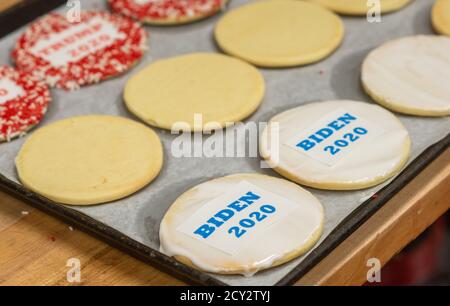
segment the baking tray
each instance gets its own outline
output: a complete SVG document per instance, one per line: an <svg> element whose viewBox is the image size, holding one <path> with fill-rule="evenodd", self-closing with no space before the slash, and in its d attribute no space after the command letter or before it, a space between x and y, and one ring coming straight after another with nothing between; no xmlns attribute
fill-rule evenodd
<svg viewBox="0 0 450 306"><path fill-rule="evenodd" d="M191 283L206 285L290 285L300 278L344 240L447 148L450 143L450 118L423 118L398 115L409 131L413 141L412 156L408 165L397 177L379 186L361 191L341 192L309 189L324 204L326 217L324 234L318 244L309 253L282 266L262 272L250 278L239 276L220 276L201 272L177 262L158 251L158 233L159 223L165 212L178 195L195 185L211 178L239 172L258 172L278 176L273 171L259 169L259 158L209 159L196 158L186 159L175 159L169 155L170 144L174 136L162 130L156 130L161 138L165 148L166 163L159 177L151 184L138 193L127 198L108 204L89 207L76 207L57 204L28 190L20 185L14 167L14 158L23 143L24 138L0 145L0 187L38 208L101 239L133 256ZM342 46L332 56L317 64L289 69L261 69L267 84L267 92L262 107L247 120L266 122L276 113L308 102L335 99L351 99L370 102L370 98L365 95L359 85L359 69L363 59L370 50L388 40L413 34L433 34L429 16L433 0L416 0L402 11L382 16L382 23L370 24L363 18L343 17L347 33ZM150 50L138 66L123 76L71 93L60 90L52 90L53 102L42 125L70 116L86 114L114 114L136 119L126 111L121 97L123 86L129 77L156 59L197 51L219 52L212 38L213 27L220 15L190 25L167 27L147 27L150 33ZM9 55L14 44L27 22L65 2L60 0L28 0L0 15L0 64L11 63ZM104 0L81 1L83 10L108 10ZM227 9L231 9L249 1L233 0ZM63 12L67 9L62 6L56 9Z"/></svg>

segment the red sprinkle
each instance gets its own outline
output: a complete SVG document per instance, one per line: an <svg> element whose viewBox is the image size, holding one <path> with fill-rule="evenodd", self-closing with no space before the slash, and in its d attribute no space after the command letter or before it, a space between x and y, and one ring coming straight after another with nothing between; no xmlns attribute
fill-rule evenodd
<svg viewBox="0 0 450 306"><path fill-rule="evenodd" d="M82 33L77 33L79 37L67 31L71 28L79 25L79 23L70 23L63 14L52 13L33 23L19 38L12 54L18 67L25 71L32 72L47 82L50 86L54 86L68 90L73 90L83 86L93 84L122 73L136 63L143 55L147 47L147 35L144 29L137 23L128 18L101 12L83 12L81 16L81 23L85 23L94 18L100 18L110 23L123 37L114 39L99 49L93 47L98 41L84 37L85 41L80 42ZM44 42L54 35L68 32L69 36L54 43L48 49L52 51L61 50L62 46L74 46L74 50L70 49L66 54L73 56L74 52L82 49L84 53L81 59L76 58L61 66L53 66L49 60L31 53L30 49L40 42ZM91 53L87 48L92 48Z"/></svg>
<svg viewBox="0 0 450 306"><path fill-rule="evenodd" d="M53 242L57 241L56 240L56 238L52 236L51 235L50 240Z"/></svg>
<svg viewBox="0 0 450 306"><path fill-rule="evenodd" d="M0 104L0 142L4 141L8 141L23 134L41 121L51 100L50 92L48 86L38 78L26 72L20 71L8 66L0 66L0 81L8 81L14 84L18 87L22 89L22 94ZM11 89L5 88L0 88L0 91L6 94Z"/></svg>
<svg viewBox="0 0 450 306"><path fill-rule="evenodd" d="M149 0L145 1L129 0L108 0L111 7L115 12L125 15L144 22L167 22L183 20L193 20L209 16L222 9L228 0Z"/></svg>
<svg viewBox="0 0 450 306"><path fill-rule="evenodd" d="M376 195L375 193L374 196L373 194L371 198L373 199L377 199L378 197L377 193Z"/></svg>

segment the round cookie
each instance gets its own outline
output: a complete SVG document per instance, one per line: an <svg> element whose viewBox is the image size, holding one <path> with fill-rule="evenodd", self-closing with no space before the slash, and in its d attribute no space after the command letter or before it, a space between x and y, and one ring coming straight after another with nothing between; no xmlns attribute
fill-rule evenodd
<svg viewBox="0 0 450 306"><path fill-rule="evenodd" d="M366 15L371 7L367 0L308 0L321 5L329 9L341 14L348 15ZM412 0L380 0L381 13L387 13L399 10L408 4Z"/></svg>
<svg viewBox="0 0 450 306"><path fill-rule="evenodd" d="M7 141L19 136L38 124L43 118L48 106L51 101L50 91L47 85L36 77L26 72L20 71L8 66L0 66L0 142Z"/></svg>
<svg viewBox="0 0 450 306"><path fill-rule="evenodd" d="M169 130L173 128L177 130L201 132L207 132L225 127L229 123L237 122L251 115L259 106L264 95L265 85L262 75L256 68L238 59L216 53L195 53L157 61L140 71L127 82L124 92L124 100L129 110L138 117L150 125Z"/></svg>
<svg viewBox="0 0 450 306"><path fill-rule="evenodd" d="M401 113L422 116L445 116L450 115L450 88L446 80L450 80L450 38L443 36L427 36L423 35L403 38L388 42L370 53L364 61L362 68L362 81L365 91L378 103L388 108Z"/></svg>
<svg viewBox="0 0 450 306"><path fill-rule="evenodd" d="M183 24L199 20L208 17L217 13L225 6L228 0L180 0L176 1L172 0L108 0L109 3L113 11L135 19L145 23L159 25L172 25Z"/></svg>
<svg viewBox="0 0 450 306"><path fill-rule="evenodd" d="M94 84L109 78L122 74L140 60L147 48L147 35L144 29L137 23L127 18L103 12L81 12L81 23L71 23L63 14L51 13L33 23L19 38L13 51L12 55L18 67L22 70L34 73L53 87L63 88L67 90L73 90L83 86Z"/></svg>
<svg viewBox="0 0 450 306"><path fill-rule="evenodd" d="M264 131L260 140L260 154L274 170L289 179L300 184L320 189L333 190L354 190L366 188L379 184L398 173L408 160L411 144L408 132L397 118L388 111L377 105L360 102L342 100L312 103L285 111L273 117Z"/></svg>
<svg viewBox="0 0 450 306"><path fill-rule="evenodd" d="M330 11L318 5L303 1L293 0L271 0L267 1L259 1L242 6L229 12L218 21L215 30L215 39L222 50L229 54L245 60L256 65L264 67L287 67L308 64L318 61L330 55L340 44L344 35L344 25L340 18Z"/></svg>
<svg viewBox="0 0 450 306"><path fill-rule="evenodd" d="M20 181L27 188L56 202L73 205L88 205L104 203L123 198L136 192L152 181L158 174L162 166L163 158L162 145L156 133L146 126L131 120L119 117L109 116L82 116L62 120L51 124L38 130L26 140L16 159L16 165Z"/></svg>
<svg viewBox="0 0 450 306"><path fill-rule="evenodd" d="M166 213L160 225L160 247L161 251L192 267L211 273L252 275L258 271L283 264L303 254L312 248L321 236L324 218L323 208L318 200L310 193L297 185L285 180L258 174L236 174L215 179L201 184L187 191L176 200ZM195 229L202 224L201 228L210 227L209 232ZM224 208L220 213L213 215Z"/></svg>
<svg viewBox="0 0 450 306"><path fill-rule="evenodd" d="M450 0L437 0L432 10L432 23L435 30L440 34L450 36Z"/></svg>

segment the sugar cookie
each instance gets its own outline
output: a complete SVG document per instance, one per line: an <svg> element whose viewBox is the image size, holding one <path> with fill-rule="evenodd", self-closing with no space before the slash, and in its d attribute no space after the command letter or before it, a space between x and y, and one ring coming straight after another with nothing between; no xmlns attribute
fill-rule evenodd
<svg viewBox="0 0 450 306"><path fill-rule="evenodd" d="M376 2L374 0L372 6L368 0L309 0L310 2L314 2L323 6L338 13L348 15L366 15L372 7L377 9ZM381 13L387 13L395 11L400 9L407 5L412 0L380 0L380 5Z"/></svg>
<svg viewBox="0 0 450 306"><path fill-rule="evenodd" d="M109 3L113 11L149 24L164 25L184 24L202 19L212 15L220 11L226 4L229 0L156 0L108 0Z"/></svg>
<svg viewBox="0 0 450 306"><path fill-rule="evenodd" d="M51 100L50 92L47 85L36 77L26 72L20 71L8 66L0 66L0 142L8 141L24 133L39 123L43 117Z"/></svg>
<svg viewBox="0 0 450 306"><path fill-rule="evenodd" d="M432 22L435 30L439 33L445 35L450 36L450 0L437 0L432 10Z"/></svg>
<svg viewBox="0 0 450 306"><path fill-rule="evenodd" d="M13 56L19 68L36 74L50 85L70 90L76 89L82 86L93 84L121 74L135 64L143 55L146 48L147 36L145 30L137 23L123 17L102 12L82 12L80 23L70 23L65 15L54 13L47 15L31 25L19 38L13 52Z"/></svg>
<svg viewBox="0 0 450 306"><path fill-rule="evenodd" d="M402 113L421 116L443 116L450 115L450 89L448 81L450 77L450 38L442 36L413 36L388 42L370 53L364 61L362 69L362 82L365 90L373 99L382 105L395 111Z"/></svg>
<svg viewBox="0 0 450 306"><path fill-rule="evenodd" d="M158 174L162 166L163 158L162 145L156 133L142 124L125 118L110 116L82 116L62 120L51 124L36 131L24 144L16 159L16 165L19 177L24 186L31 190L59 203L77 205L86 205L103 203L113 201L127 196L141 189L153 180Z"/></svg>
<svg viewBox="0 0 450 306"><path fill-rule="evenodd" d="M229 122L237 122L251 115L259 106L263 98L265 84L261 73L254 67L240 60L228 56L212 53L195 53L157 61L153 63L132 77L126 85L124 93L124 99L127 106L130 111L148 124L165 129L172 129L175 123L183 131L209 131L222 128ZM200 119L196 114L202 115Z"/></svg>
<svg viewBox="0 0 450 306"><path fill-rule="evenodd" d="M256 2L242 6L227 13L218 23L215 29L215 37L218 44L226 53L243 59L259 66L268 67L287 67L312 63L320 60L330 55L341 43L344 33L344 27L340 18L330 11L318 5L299 0L271 0Z"/></svg>
<svg viewBox="0 0 450 306"><path fill-rule="evenodd" d="M260 140L260 151L261 155L275 171L297 183L321 189L336 190L353 190L367 188L381 183L399 172L405 164L408 158L410 150L410 139L407 131L396 117L388 111L377 105L360 102L342 100L312 103L285 111L272 118L263 133Z"/></svg>
<svg viewBox="0 0 450 306"><path fill-rule="evenodd" d="M222 274L241 274L249 276L261 270L280 265L301 255L311 249L321 236L324 217L323 209L319 201L309 192L286 180L258 174L237 174L216 179L200 184L181 195L168 210L160 225L160 235L161 251L188 265L204 271Z"/></svg>

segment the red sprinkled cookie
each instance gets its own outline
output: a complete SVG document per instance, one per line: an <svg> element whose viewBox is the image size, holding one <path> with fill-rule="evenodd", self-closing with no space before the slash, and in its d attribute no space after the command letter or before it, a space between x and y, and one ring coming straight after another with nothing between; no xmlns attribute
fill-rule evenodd
<svg viewBox="0 0 450 306"><path fill-rule="evenodd" d="M222 9L229 0L108 0L110 5L115 12L131 17L145 23L154 24L180 24L194 21L213 15Z"/></svg>
<svg viewBox="0 0 450 306"><path fill-rule="evenodd" d="M20 71L7 66L0 66L0 142L8 141L26 132L41 121L51 100L50 92L48 86L40 79L26 72Z"/></svg>
<svg viewBox="0 0 450 306"><path fill-rule="evenodd" d="M70 23L63 14L52 13L32 24L21 36L17 42L13 54L17 66L21 69L35 73L47 82L50 86L73 90L83 86L93 84L121 74L135 64L143 55L147 47L147 35L144 29L137 23L128 18L101 12L84 12L81 16L81 23Z"/></svg>

